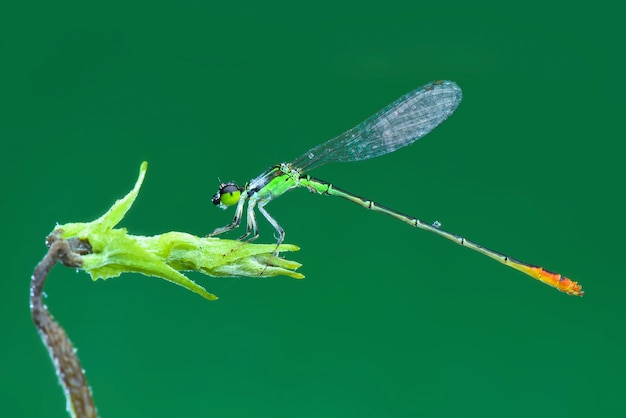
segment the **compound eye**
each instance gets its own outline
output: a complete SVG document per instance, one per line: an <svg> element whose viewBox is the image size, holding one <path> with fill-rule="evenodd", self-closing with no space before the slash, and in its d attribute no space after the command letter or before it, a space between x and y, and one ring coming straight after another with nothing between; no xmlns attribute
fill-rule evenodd
<svg viewBox="0 0 626 418"><path fill-rule="evenodd" d="M221 184L218 192L213 196L212 201L214 205L218 205L231 206L237 204L241 195L241 190L235 183L229 182L230 183Z"/></svg>

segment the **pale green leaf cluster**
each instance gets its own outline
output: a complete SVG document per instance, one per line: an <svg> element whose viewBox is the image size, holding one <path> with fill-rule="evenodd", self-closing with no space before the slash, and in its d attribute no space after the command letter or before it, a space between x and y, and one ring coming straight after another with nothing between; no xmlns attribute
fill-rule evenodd
<svg viewBox="0 0 626 418"><path fill-rule="evenodd" d="M184 287L210 300L218 298L184 275L180 271L196 271L213 276L232 276L265 277L284 275L297 279L305 277L296 271L301 265L296 262L283 259L273 254L276 249L276 244L251 244L238 241L213 238L203 238L180 232L170 232L150 237L130 235L125 228L113 228L120 222L135 200L144 179L148 164L143 161L135 187L124 198L117 200L107 213L94 221L87 223L70 223L58 226L54 232L63 239L78 238L91 244L92 253L83 256L82 268L94 279L116 277L125 272L135 272L164 279ZM278 247L278 251L297 251L298 247L286 244Z"/></svg>

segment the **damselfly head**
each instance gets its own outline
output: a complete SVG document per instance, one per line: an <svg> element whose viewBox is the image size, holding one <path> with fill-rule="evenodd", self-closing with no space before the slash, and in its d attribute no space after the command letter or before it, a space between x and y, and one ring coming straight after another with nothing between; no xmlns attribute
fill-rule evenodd
<svg viewBox="0 0 626 418"><path fill-rule="evenodd" d="M231 182L221 183L218 191L212 198L212 203L220 208L225 209L229 206L237 204L241 195L241 190L239 186L235 183Z"/></svg>

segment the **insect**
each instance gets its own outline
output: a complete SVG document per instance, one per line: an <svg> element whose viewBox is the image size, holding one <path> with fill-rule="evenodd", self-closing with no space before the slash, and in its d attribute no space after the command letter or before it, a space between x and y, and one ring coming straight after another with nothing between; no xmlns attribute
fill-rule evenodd
<svg viewBox="0 0 626 418"><path fill-rule="evenodd" d="M274 165L242 187L230 182L220 184L218 192L211 198L214 204L222 208L236 205L235 215L231 223L212 232L211 237L237 228L240 224L246 202L248 203L246 212L247 226L246 233L238 239L252 241L259 236L255 212L256 208L274 228L278 235L277 245L284 241L285 231L264 207L269 203L291 189L304 187L315 193L340 197L371 210L389 215L412 226L431 232L478 252L571 295L583 296L582 287L570 279L537 266L519 261L498 252L486 248L462 237L442 230L438 221L431 225L424 222L343 190L325 181L304 174L326 163L358 161L378 157L408 146L427 134L449 117L457 108L462 99L462 92L459 86L451 81L436 81L427 84L403 96L355 127L311 149L292 162Z"/></svg>

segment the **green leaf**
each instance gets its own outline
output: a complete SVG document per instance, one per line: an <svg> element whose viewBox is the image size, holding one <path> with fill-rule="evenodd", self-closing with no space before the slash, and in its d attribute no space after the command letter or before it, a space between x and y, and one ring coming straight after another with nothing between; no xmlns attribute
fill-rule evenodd
<svg viewBox="0 0 626 418"><path fill-rule="evenodd" d="M181 232L169 232L151 237L130 235L125 228L114 228L123 218L134 202L138 194L147 170L147 162L142 162L136 185L124 198L117 200L103 216L89 223L70 223L58 226L53 233L64 239L77 238L89 243L92 253L82 256L83 268L94 280L116 277L126 272L134 272L161 278L177 284L210 300L214 300L218 298L184 275L180 271L197 271L207 275L218 276L272 277L282 275L300 279L303 275L294 271L301 266L298 262L286 260L274 255L274 251L296 251L300 248L293 245L283 244L277 248L275 244L253 244L215 238L203 238Z"/></svg>

